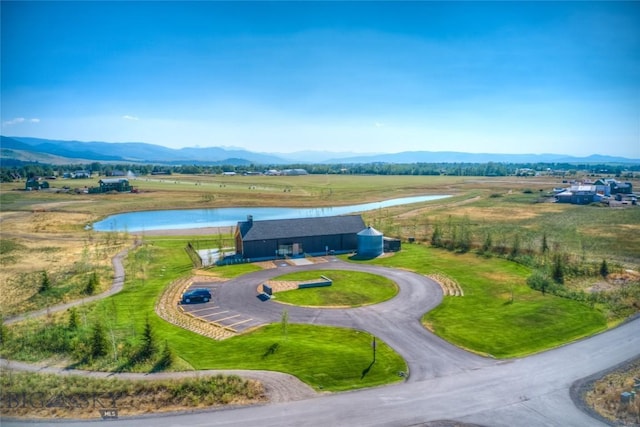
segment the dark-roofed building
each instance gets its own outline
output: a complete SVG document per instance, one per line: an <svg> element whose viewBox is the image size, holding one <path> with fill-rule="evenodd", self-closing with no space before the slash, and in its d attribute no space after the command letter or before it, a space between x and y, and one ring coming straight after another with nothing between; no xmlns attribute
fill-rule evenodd
<svg viewBox="0 0 640 427"><path fill-rule="evenodd" d="M613 181L611 184L611 194L632 194L633 192L633 188L632 183L628 182L623 182Z"/></svg>
<svg viewBox="0 0 640 427"><path fill-rule="evenodd" d="M100 187L100 192L104 193L112 191L123 192L127 192L131 191L131 187L127 178L112 178L110 179L102 179L99 181Z"/></svg>
<svg viewBox="0 0 640 427"><path fill-rule="evenodd" d="M357 250L358 246L358 233L366 228L361 215L337 216L256 221L250 216L244 221L238 222L235 233L236 255L246 259L257 260L288 256L293 257L307 255L323 255L331 251L335 253L345 253Z"/></svg>

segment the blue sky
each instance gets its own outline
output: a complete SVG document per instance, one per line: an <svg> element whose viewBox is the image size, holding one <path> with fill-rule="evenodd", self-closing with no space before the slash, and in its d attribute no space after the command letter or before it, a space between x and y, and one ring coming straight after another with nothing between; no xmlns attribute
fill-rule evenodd
<svg viewBox="0 0 640 427"><path fill-rule="evenodd" d="M575 155L604 154L640 158L640 2L632 2L172 2L1 2L1 115L3 135L113 142L146 142L178 148L188 146L230 146L265 152L289 152L309 150L367 152L395 152L415 150L502 153L558 153Z"/></svg>

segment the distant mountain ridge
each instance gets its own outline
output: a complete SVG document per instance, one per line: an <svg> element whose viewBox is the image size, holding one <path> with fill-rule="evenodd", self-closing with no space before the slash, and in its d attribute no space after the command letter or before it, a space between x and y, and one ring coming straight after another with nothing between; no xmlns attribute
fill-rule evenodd
<svg viewBox="0 0 640 427"><path fill-rule="evenodd" d="M55 140L27 137L16 137L0 136L1 157L4 163L8 160L36 161L51 163L100 162L144 163L175 165L200 164L220 165L224 164L236 166L254 164L274 165L314 163L339 164L374 163L572 163L617 163L640 164L640 159L595 154L587 157L578 157L560 154L500 154L482 153L415 151L381 154L361 154L318 151L303 151L295 153L258 153L236 148L208 147L189 147L178 149L140 142L124 142L120 143Z"/></svg>

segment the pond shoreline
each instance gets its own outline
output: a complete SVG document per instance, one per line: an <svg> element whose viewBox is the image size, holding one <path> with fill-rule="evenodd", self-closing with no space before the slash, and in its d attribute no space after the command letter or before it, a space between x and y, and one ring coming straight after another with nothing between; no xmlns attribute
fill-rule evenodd
<svg viewBox="0 0 640 427"><path fill-rule="evenodd" d="M137 236L202 236L209 235L230 234L234 233L236 226L207 227L176 229L165 229L145 230L129 232L129 234Z"/></svg>

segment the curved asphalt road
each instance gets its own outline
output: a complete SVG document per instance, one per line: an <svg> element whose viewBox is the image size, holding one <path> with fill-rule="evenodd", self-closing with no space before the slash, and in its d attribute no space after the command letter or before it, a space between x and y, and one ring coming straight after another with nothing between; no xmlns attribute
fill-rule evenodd
<svg viewBox="0 0 640 427"><path fill-rule="evenodd" d="M283 310L288 310L290 322L302 322L343 326L366 330L383 339L406 359L411 374L405 383L390 386L343 393L323 395L305 400L215 411L109 421L109 425L164 426L401 426L419 425L430 421L447 419L490 426L599 426L603 424L577 409L570 398L569 388L575 381L640 355L640 318L592 338L526 358L501 361L480 357L456 348L425 330L418 322L422 314L437 305L442 297L439 287L424 277L410 272L336 261L328 264L265 270L238 278L220 288L218 304L266 322L278 322ZM396 298L377 305L353 309L314 309L281 305L273 301L261 302L256 297L256 287L270 277L301 269L350 269L385 275L398 283L402 290ZM95 421L83 422L60 422L55 425L94 425ZM2 420L2 426L24 425L24 423Z"/></svg>

